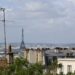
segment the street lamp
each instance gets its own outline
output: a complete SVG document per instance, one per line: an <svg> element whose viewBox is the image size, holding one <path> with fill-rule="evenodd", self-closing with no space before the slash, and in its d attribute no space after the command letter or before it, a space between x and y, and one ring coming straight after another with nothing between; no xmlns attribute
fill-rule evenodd
<svg viewBox="0 0 75 75"><path fill-rule="evenodd" d="M3 21L2 19L4 26L4 38L5 50L5 58L6 56L6 31L5 20L5 8L0 8L0 9L3 13Z"/></svg>

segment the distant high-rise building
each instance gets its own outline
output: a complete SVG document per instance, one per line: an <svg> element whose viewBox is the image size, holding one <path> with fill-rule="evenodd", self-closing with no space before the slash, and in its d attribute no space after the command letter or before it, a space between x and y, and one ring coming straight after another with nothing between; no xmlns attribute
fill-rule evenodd
<svg viewBox="0 0 75 75"><path fill-rule="evenodd" d="M20 49L25 49L24 37L24 29L22 27L22 39L20 47Z"/></svg>

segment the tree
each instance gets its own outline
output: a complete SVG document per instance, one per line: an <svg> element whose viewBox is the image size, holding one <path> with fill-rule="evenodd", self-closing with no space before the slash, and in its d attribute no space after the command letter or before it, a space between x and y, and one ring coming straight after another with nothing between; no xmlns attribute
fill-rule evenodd
<svg viewBox="0 0 75 75"><path fill-rule="evenodd" d="M42 65L39 63L31 64L25 59L21 57L19 58L17 58L15 59L13 64L11 64L5 68L0 68L0 75L43 75L43 65Z"/></svg>
<svg viewBox="0 0 75 75"><path fill-rule="evenodd" d="M62 67L62 65L60 64L58 64L57 57L55 55L52 60L51 59L49 66L48 64L48 69L47 74L54 75L58 74L57 73L57 68Z"/></svg>

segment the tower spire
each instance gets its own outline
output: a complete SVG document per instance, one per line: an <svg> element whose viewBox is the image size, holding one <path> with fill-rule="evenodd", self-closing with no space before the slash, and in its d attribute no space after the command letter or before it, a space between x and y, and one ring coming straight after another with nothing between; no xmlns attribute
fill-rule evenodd
<svg viewBox="0 0 75 75"><path fill-rule="evenodd" d="M22 41L24 41L24 29L22 27Z"/></svg>
<svg viewBox="0 0 75 75"><path fill-rule="evenodd" d="M20 49L25 49L24 37L24 29L22 27L22 39L20 47Z"/></svg>

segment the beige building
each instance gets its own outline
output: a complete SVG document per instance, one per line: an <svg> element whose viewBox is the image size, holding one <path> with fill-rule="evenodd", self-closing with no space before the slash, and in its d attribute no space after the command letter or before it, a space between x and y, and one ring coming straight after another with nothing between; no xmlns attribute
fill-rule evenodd
<svg viewBox="0 0 75 75"><path fill-rule="evenodd" d="M62 64L62 68L58 68L57 71L58 75L60 72L64 72L62 73L66 74L69 72L70 72L74 73L75 71L75 58L58 58L58 64L62 63L60 64Z"/></svg>
<svg viewBox="0 0 75 75"><path fill-rule="evenodd" d="M38 62L42 64L45 64L45 62L44 58L45 60L44 55L44 51L42 49L36 48L38 49L25 49L24 54L24 58L25 58L31 63L38 63Z"/></svg>

